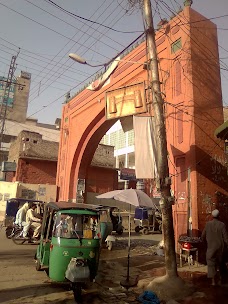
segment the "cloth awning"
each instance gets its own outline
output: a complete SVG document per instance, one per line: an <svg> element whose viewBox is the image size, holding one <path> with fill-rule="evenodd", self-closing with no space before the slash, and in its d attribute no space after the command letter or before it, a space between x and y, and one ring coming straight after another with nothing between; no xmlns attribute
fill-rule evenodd
<svg viewBox="0 0 228 304"><path fill-rule="evenodd" d="M221 125L215 130L215 136L218 138L225 139L223 140L228 139L228 120Z"/></svg>

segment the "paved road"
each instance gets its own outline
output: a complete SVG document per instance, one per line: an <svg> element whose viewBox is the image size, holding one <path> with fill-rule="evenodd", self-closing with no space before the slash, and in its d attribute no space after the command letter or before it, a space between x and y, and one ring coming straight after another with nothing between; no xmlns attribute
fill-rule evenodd
<svg viewBox="0 0 228 304"><path fill-rule="evenodd" d="M67 286L65 285L51 283L44 271L38 272L35 269L34 254L35 254L37 245L16 245L10 240L5 238L4 231L4 227L0 232L0 303L11 304L42 304L46 303L61 304L70 304L74 303L72 291L67 290ZM95 297L92 290L89 289L84 293L87 298L84 303L107 303L111 302L126 303L134 303L134 296L131 302L126 301L126 294L120 288L119 282L126 276L126 271L127 261L126 256L127 234L124 235L116 241L116 245L111 252L106 249L102 250L100 269L96 287L102 287L97 291ZM144 236L132 234L132 242L131 275L135 277L140 274L141 267L148 268L151 262L151 255L145 257L145 255L139 256L140 246L144 244L148 248L153 245L158 243L161 238L161 234ZM163 262L158 259L152 262L160 266Z"/></svg>

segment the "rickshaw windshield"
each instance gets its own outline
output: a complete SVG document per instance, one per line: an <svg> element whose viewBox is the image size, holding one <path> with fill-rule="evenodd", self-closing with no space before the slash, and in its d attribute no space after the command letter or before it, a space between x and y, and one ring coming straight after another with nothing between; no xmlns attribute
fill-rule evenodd
<svg viewBox="0 0 228 304"><path fill-rule="evenodd" d="M57 213L55 218L55 222L53 228L53 236L55 237L66 238L71 238L80 239L84 238L89 239L94 239L100 238L100 229L97 215L72 214L62 213Z"/></svg>

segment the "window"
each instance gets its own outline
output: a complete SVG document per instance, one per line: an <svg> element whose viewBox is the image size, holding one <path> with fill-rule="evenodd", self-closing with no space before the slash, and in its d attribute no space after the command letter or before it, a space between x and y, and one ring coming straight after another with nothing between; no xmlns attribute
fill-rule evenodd
<svg viewBox="0 0 228 304"><path fill-rule="evenodd" d="M128 133L128 146L133 146L134 144L134 130L130 130Z"/></svg>
<svg viewBox="0 0 228 304"><path fill-rule="evenodd" d="M171 53L174 53L178 51L178 50L182 48L182 43L181 38L177 39L176 41L171 44Z"/></svg>
<svg viewBox="0 0 228 304"><path fill-rule="evenodd" d="M79 239L84 238L90 238L88 239L96 238L94 239L100 238L100 232L98 220L98 216L96 215L90 215L72 214L58 213L56 214L55 223L53 229L53 236L63 238Z"/></svg>
<svg viewBox="0 0 228 304"><path fill-rule="evenodd" d="M123 131L122 129L118 131L119 133L119 138L118 149L121 149L126 147L126 135Z"/></svg>

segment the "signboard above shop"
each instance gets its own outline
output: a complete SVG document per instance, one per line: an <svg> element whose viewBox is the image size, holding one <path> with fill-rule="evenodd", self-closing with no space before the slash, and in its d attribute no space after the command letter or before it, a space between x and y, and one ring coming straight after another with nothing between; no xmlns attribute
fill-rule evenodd
<svg viewBox="0 0 228 304"><path fill-rule="evenodd" d="M122 168L120 171L120 179L125 180L136 180L135 170L133 169L126 168Z"/></svg>
<svg viewBox="0 0 228 304"><path fill-rule="evenodd" d="M5 172L16 172L16 166L17 166L16 162L9 162L3 161L2 164L2 170L0 171Z"/></svg>
<svg viewBox="0 0 228 304"><path fill-rule="evenodd" d="M0 103L1 105L4 101L4 104L7 104L7 106L12 107L13 107L14 98L15 88L15 84L10 84L6 89L7 79L4 77L0 77ZM8 97L5 101L4 98L8 96Z"/></svg>
<svg viewBox="0 0 228 304"><path fill-rule="evenodd" d="M145 89L145 85L143 81L142 83L134 84L129 86L123 87L110 91L106 91L106 118L109 119L124 117L126 116L139 114L147 112L146 98Z"/></svg>

